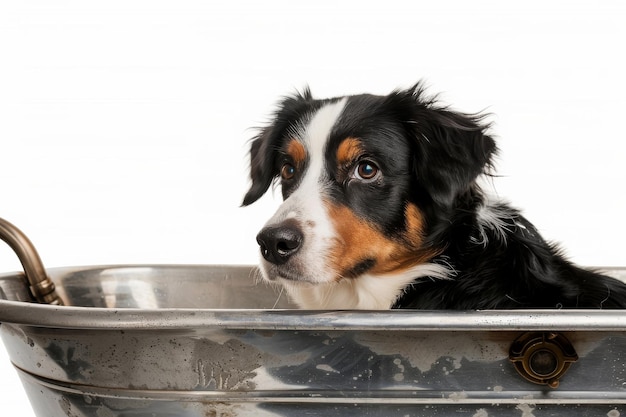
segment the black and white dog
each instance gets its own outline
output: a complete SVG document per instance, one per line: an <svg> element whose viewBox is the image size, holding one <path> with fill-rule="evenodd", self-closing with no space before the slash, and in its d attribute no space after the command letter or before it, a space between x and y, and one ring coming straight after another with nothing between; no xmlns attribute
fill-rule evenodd
<svg viewBox="0 0 626 417"><path fill-rule="evenodd" d="M476 183L480 177L490 174L496 143L486 132L488 128L483 116L454 112L425 95L422 84L384 96L360 95L315 100L309 91L283 98L271 124L261 130L251 143L251 186L242 204L249 205L261 197L277 178L285 201L257 236L263 258L261 268L264 279L281 283L298 306L309 309L378 309L401 308L438 309L585 308L626 308L626 283L575 266L566 260L555 246L545 242L532 224L507 203L489 198Z"/></svg>

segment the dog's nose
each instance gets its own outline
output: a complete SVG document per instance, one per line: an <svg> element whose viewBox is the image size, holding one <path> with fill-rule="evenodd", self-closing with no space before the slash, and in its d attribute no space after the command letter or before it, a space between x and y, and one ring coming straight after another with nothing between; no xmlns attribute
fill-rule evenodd
<svg viewBox="0 0 626 417"><path fill-rule="evenodd" d="M261 253L264 259L271 263L279 265L284 263L299 250L303 241L303 234L297 226L292 224L280 224L282 225L269 226L262 229L257 236L257 241L260 247Z"/></svg>

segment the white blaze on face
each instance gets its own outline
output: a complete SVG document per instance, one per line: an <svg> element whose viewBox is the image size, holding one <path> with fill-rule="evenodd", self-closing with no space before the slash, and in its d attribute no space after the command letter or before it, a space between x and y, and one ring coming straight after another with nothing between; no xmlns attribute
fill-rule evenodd
<svg viewBox="0 0 626 417"><path fill-rule="evenodd" d="M303 245L290 261L293 265L294 271L304 281L315 283L322 283L336 280L335 271L330 271L325 261L328 250L336 236L335 232L323 202L324 186L326 180L326 171L325 152L330 133L333 127L339 118L345 106L347 98L340 101L328 104L318 110L310 120L308 124L299 129L294 138L302 143L306 150L308 161L304 175L296 189L282 204L272 218L267 222L266 226L276 225L287 219L296 219L300 225L304 236ZM263 265L268 268L267 262L263 261Z"/></svg>

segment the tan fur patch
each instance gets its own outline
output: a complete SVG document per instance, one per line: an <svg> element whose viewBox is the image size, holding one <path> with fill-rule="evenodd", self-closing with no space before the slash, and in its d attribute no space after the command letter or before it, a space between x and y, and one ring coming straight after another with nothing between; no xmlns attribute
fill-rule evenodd
<svg viewBox="0 0 626 417"><path fill-rule="evenodd" d="M422 248L423 242L424 222L422 212L414 205L410 204L405 208L406 226L406 231L396 239L392 239L386 236L374 225L358 217L348 207L335 205L328 205L328 211L338 236L334 246L331 250L330 260L331 268L338 273L337 279L342 278L342 274L347 274L364 261L374 261L373 266L367 272L371 274L385 275L402 272L414 266L427 262L442 251L435 248Z"/></svg>
<svg viewBox="0 0 626 417"><path fill-rule="evenodd" d="M355 161L361 155L363 151L360 140L353 138L349 137L342 141L337 150L336 156L339 166L346 165L351 163Z"/></svg>
<svg viewBox="0 0 626 417"><path fill-rule="evenodd" d="M295 139L291 139L287 146L287 154L291 157L293 161L297 166L301 166L304 162L306 158L307 154L306 150L303 144L299 141Z"/></svg>

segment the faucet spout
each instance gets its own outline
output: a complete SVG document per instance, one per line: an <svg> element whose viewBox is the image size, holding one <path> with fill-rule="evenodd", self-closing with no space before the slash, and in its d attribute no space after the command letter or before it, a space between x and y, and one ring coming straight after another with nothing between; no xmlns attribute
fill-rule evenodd
<svg viewBox="0 0 626 417"><path fill-rule="evenodd" d="M19 258L30 286L30 290L33 296L38 302L43 303L57 305L63 305L62 301L56 293L54 284L47 275L42 262L34 246L24 233L11 223L1 218L0 219L0 239L4 240L13 250Z"/></svg>

